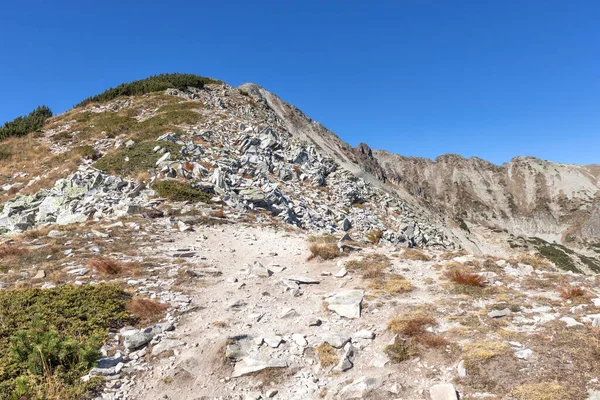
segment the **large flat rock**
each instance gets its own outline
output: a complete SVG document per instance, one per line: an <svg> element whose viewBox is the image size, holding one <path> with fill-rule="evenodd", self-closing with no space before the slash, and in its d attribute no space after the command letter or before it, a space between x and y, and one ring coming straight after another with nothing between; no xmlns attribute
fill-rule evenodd
<svg viewBox="0 0 600 400"><path fill-rule="evenodd" d="M331 295L325 299L328 309L335 312L341 316L352 319L360 318L361 312L361 305L364 294L364 290L344 290Z"/></svg>
<svg viewBox="0 0 600 400"><path fill-rule="evenodd" d="M266 361L252 358L250 357L244 357L240 362L236 363L232 376L234 378L261 371L270 368L285 368L289 365L286 360L272 359Z"/></svg>

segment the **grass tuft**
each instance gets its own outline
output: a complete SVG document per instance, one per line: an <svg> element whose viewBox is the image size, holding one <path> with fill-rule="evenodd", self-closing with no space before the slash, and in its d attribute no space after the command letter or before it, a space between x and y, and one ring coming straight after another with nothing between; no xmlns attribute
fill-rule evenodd
<svg viewBox="0 0 600 400"><path fill-rule="evenodd" d="M104 257L94 257L88 260L88 267L95 270L102 275L116 275L121 273L123 269L121 263L112 259Z"/></svg>
<svg viewBox="0 0 600 400"><path fill-rule="evenodd" d="M467 286L480 287L485 287L485 279L482 275L476 274L471 273L457 269L452 269L454 270L449 271L447 275L450 280L458 284Z"/></svg>
<svg viewBox="0 0 600 400"><path fill-rule="evenodd" d="M413 249L406 249L401 255L402 258L406 260L423 261L431 261L431 258L422 251L421 250L412 248Z"/></svg>
<svg viewBox="0 0 600 400"><path fill-rule="evenodd" d="M308 258L309 261L316 258L320 258L322 260L327 260L334 259L343 255L343 254L339 249L336 243L312 243L309 247L311 254Z"/></svg>
<svg viewBox="0 0 600 400"><path fill-rule="evenodd" d="M316 347L315 350L319 358L319 361L322 367L326 367L330 366L335 365L340 361L335 350L329 343L325 342Z"/></svg>
<svg viewBox="0 0 600 400"><path fill-rule="evenodd" d="M135 298L127 302L126 309L133 315L139 318L140 322L145 325L149 323L156 322L162 319L162 317L168 306L167 305L150 299L139 298Z"/></svg>
<svg viewBox="0 0 600 400"><path fill-rule="evenodd" d="M569 300L585 297L587 293L585 289L583 287L579 286L568 286L560 289L560 295L562 299Z"/></svg>
<svg viewBox="0 0 600 400"><path fill-rule="evenodd" d="M434 318L424 316L399 316L394 318L388 322L387 329L393 332L409 336L414 336L425 333L427 327L435 326L437 324Z"/></svg>

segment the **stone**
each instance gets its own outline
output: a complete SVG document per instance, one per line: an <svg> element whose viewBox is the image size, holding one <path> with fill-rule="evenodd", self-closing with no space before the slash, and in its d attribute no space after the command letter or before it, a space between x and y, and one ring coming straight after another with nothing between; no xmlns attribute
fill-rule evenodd
<svg viewBox="0 0 600 400"><path fill-rule="evenodd" d="M272 271L267 268L259 262L255 261L252 265L248 265L246 269L246 271L249 275L253 276L264 277L270 277L273 273Z"/></svg>
<svg viewBox="0 0 600 400"><path fill-rule="evenodd" d="M46 274L44 270L39 270L36 274L32 279L34 280L38 280L43 279L46 277Z"/></svg>
<svg viewBox="0 0 600 400"><path fill-rule="evenodd" d="M342 228L344 231L348 231L352 226L350 221L346 218L345 218L342 223Z"/></svg>
<svg viewBox="0 0 600 400"><path fill-rule="evenodd" d="M337 278L342 278L346 276L347 275L347 271L345 267L342 267L334 276Z"/></svg>
<svg viewBox="0 0 600 400"><path fill-rule="evenodd" d="M236 363L232 376L234 378L235 378L261 371L268 368L286 368L288 365L287 361L283 360L276 359L272 359L265 361L249 357L244 357L241 361Z"/></svg>
<svg viewBox="0 0 600 400"><path fill-rule="evenodd" d="M269 346L273 348L277 348L283 341L282 337L278 336L273 336L275 337L268 338L264 338L263 341Z"/></svg>
<svg viewBox="0 0 600 400"><path fill-rule="evenodd" d="M353 381L353 382L348 385L342 388L339 394L339 398L343 400L363 399L371 392L379 388L382 383L380 379L373 377L363 376Z"/></svg>
<svg viewBox="0 0 600 400"><path fill-rule="evenodd" d="M173 324L169 322L165 322L167 323L158 324L136 332L131 334L126 337L123 344L129 350L135 350L140 348L146 345L157 335L174 329Z"/></svg>
<svg viewBox="0 0 600 400"><path fill-rule="evenodd" d="M287 280L303 284L319 284L320 282L319 280L304 276L301 276L296 275L285 278L287 279Z"/></svg>
<svg viewBox="0 0 600 400"><path fill-rule="evenodd" d="M375 334L373 331L365 330L361 330L357 332L351 337L358 339L369 339L371 340L375 338Z"/></svg>
<svg viewBox="0 0 600 400"><path fill-rule="evenodd" d="M517 358L527 360L533 353L533 351L529 349L525 349L517 351L514 353Z"/></svg>
<svg viewBox="0 0 600 400"><path fill-rule="evenodd" d="M284 310L282 314L280 316L281 319L290 318L294 318L299 316L298 312L294 309L291 308Z"/></svg>
<svg viewBox="0 0 600 400"><path fill-rule="evenodd" d="M504 308L506 309L498 310L494 310L488 313L488 316L492 318L499 318L507 316L511 314L511 310L508 308Z"/></svg>
<svg viewBox="0 0 600 400"><path fill-rule="evenodd" d="M344 347L344 354L341 358L338 364L334 367L333 371L343 372L347 371L353 367L353 362L355 355L355 351L354 346L349 341Z"/></svg>
<svg viewBox="0 0 600 400"><path fill-rule="evenodd" d="M579 326L583 326L583 324L575 320L574 318L570 317L563 317L559 320L565 323L567 328L572 327Z"/></svg>
<svg viewBox="0 0 600 400"><path fill-rule="evenodd" d="M296 282L285 279L282 279L281 281L287 289L294 290L299 290L300 288L300 286Z"/></svg>
<svg viewBox="0 0 600 400"><path fill-rule="evenodd" d="M341 316L351 319L360 318L361 312L361 305L364 294L364 291L360 290L345 290L329 296L325 299L328 309L335 312Z"/></svg>
<svg viewBox="0 0 600 400"><path fill-rule="evenodd" d="M324 341L330 344L332 347L337 348L341 348L345 346L351 339L349 336L337 333L332 332L328 334L324 337Z"/></svg>
<svg viewBox="0 0 600 400"><path fill-rule="evenodd" d="M184 345L186 343L180 340L164 338L157 344L153 346L151 354L154 356L157 356L165 352Z"/></svg>
<svg viewBox="0 0 600 400"><path fill-rule="evenodd" d="M462 379L467 377L467 371L464 365L465 364L465 360L462 360L458 363L457 368L458 377Z"/></svg>
<svg viewBox="0 0 600 400"><path fill-rule="evenodd" d="M55 230L52 230L48 232L47 237L52 238L62 238L67 236L67 232Z"/></svg>
<svg viewBox="0 0 600 400"><path fill-rule="evenodd" d="M455 389L453 385L447 383L445 384L438 384L431 387L429 391L430 393L431 400L459 400Z"/></svg>
<svg viewBox="0 0 600 400"><path fill-rule="evenodd" d="M309 344L304 336L304 335L299 334L295 333L297 334L292 334L291 338L298 346L303 347L307 346Z"/></svg>

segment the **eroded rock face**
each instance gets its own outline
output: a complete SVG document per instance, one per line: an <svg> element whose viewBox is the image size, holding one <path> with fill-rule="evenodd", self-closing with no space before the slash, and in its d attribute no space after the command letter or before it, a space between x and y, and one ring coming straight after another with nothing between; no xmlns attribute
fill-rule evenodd
<svg viewBox="0 0 600 400"><path fill-rule="evenodd" d="M373 156L384 171L386 179L402 186L426 204L451 217L458 216L473 223L506 229L513 234L543 238L549 241L565 241L567 234L572 239L600 239L600 201L597 195L600 190L600 169L596 166L565 165L529 157L517 157L500 167L475 157L467 159L457 155L445 155L433 160L391 154L385 151L374 151Z"/></svg>

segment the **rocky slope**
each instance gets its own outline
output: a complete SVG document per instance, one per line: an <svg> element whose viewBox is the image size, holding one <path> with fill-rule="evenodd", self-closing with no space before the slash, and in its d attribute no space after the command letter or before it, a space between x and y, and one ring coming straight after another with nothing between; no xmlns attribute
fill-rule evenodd
<svg viewBox="0 0 600 400"><path fill-rule="evenodd" d="M515 235L531 236L561 243L591 241L592 243L600 238L600 176L598 166L584 166L559 164L530 157L518 157L499 167L476 157L467 159L454 155L441 156L434 161L426 159L399 156L383 151L373 151L374 157L382 168L386 178L404 187L433 207L456 218L478 224L507 230Z"/></svg>
<svg viewBox="0 0 600 400"><path fill-rule="evenodd" d="M212 82L201 88L176 89L85 105L54 118L39 133L5 142L7 156L0 160L0 183L3 190L0 218L0 290L7 292L23 288L84 287L106 282L122 288L130 301L151 306L134 325L109 326L97 366L80 379L88 383L104 377L97 399L400 399L455 400L459 399L600 399L597 358L600 353L600 292L597 288L600 265L592 248L573 250L553 241L591 248L598 233L598 167L566 166L523 157L501 167L476 159L445 156L434 161L396 156L361 145L352 149L333 133L275 95L252 83L235 87ZM0 399L13 398L16 393L0 393ZM0 329L0 350L7 343Z"/></svg>

